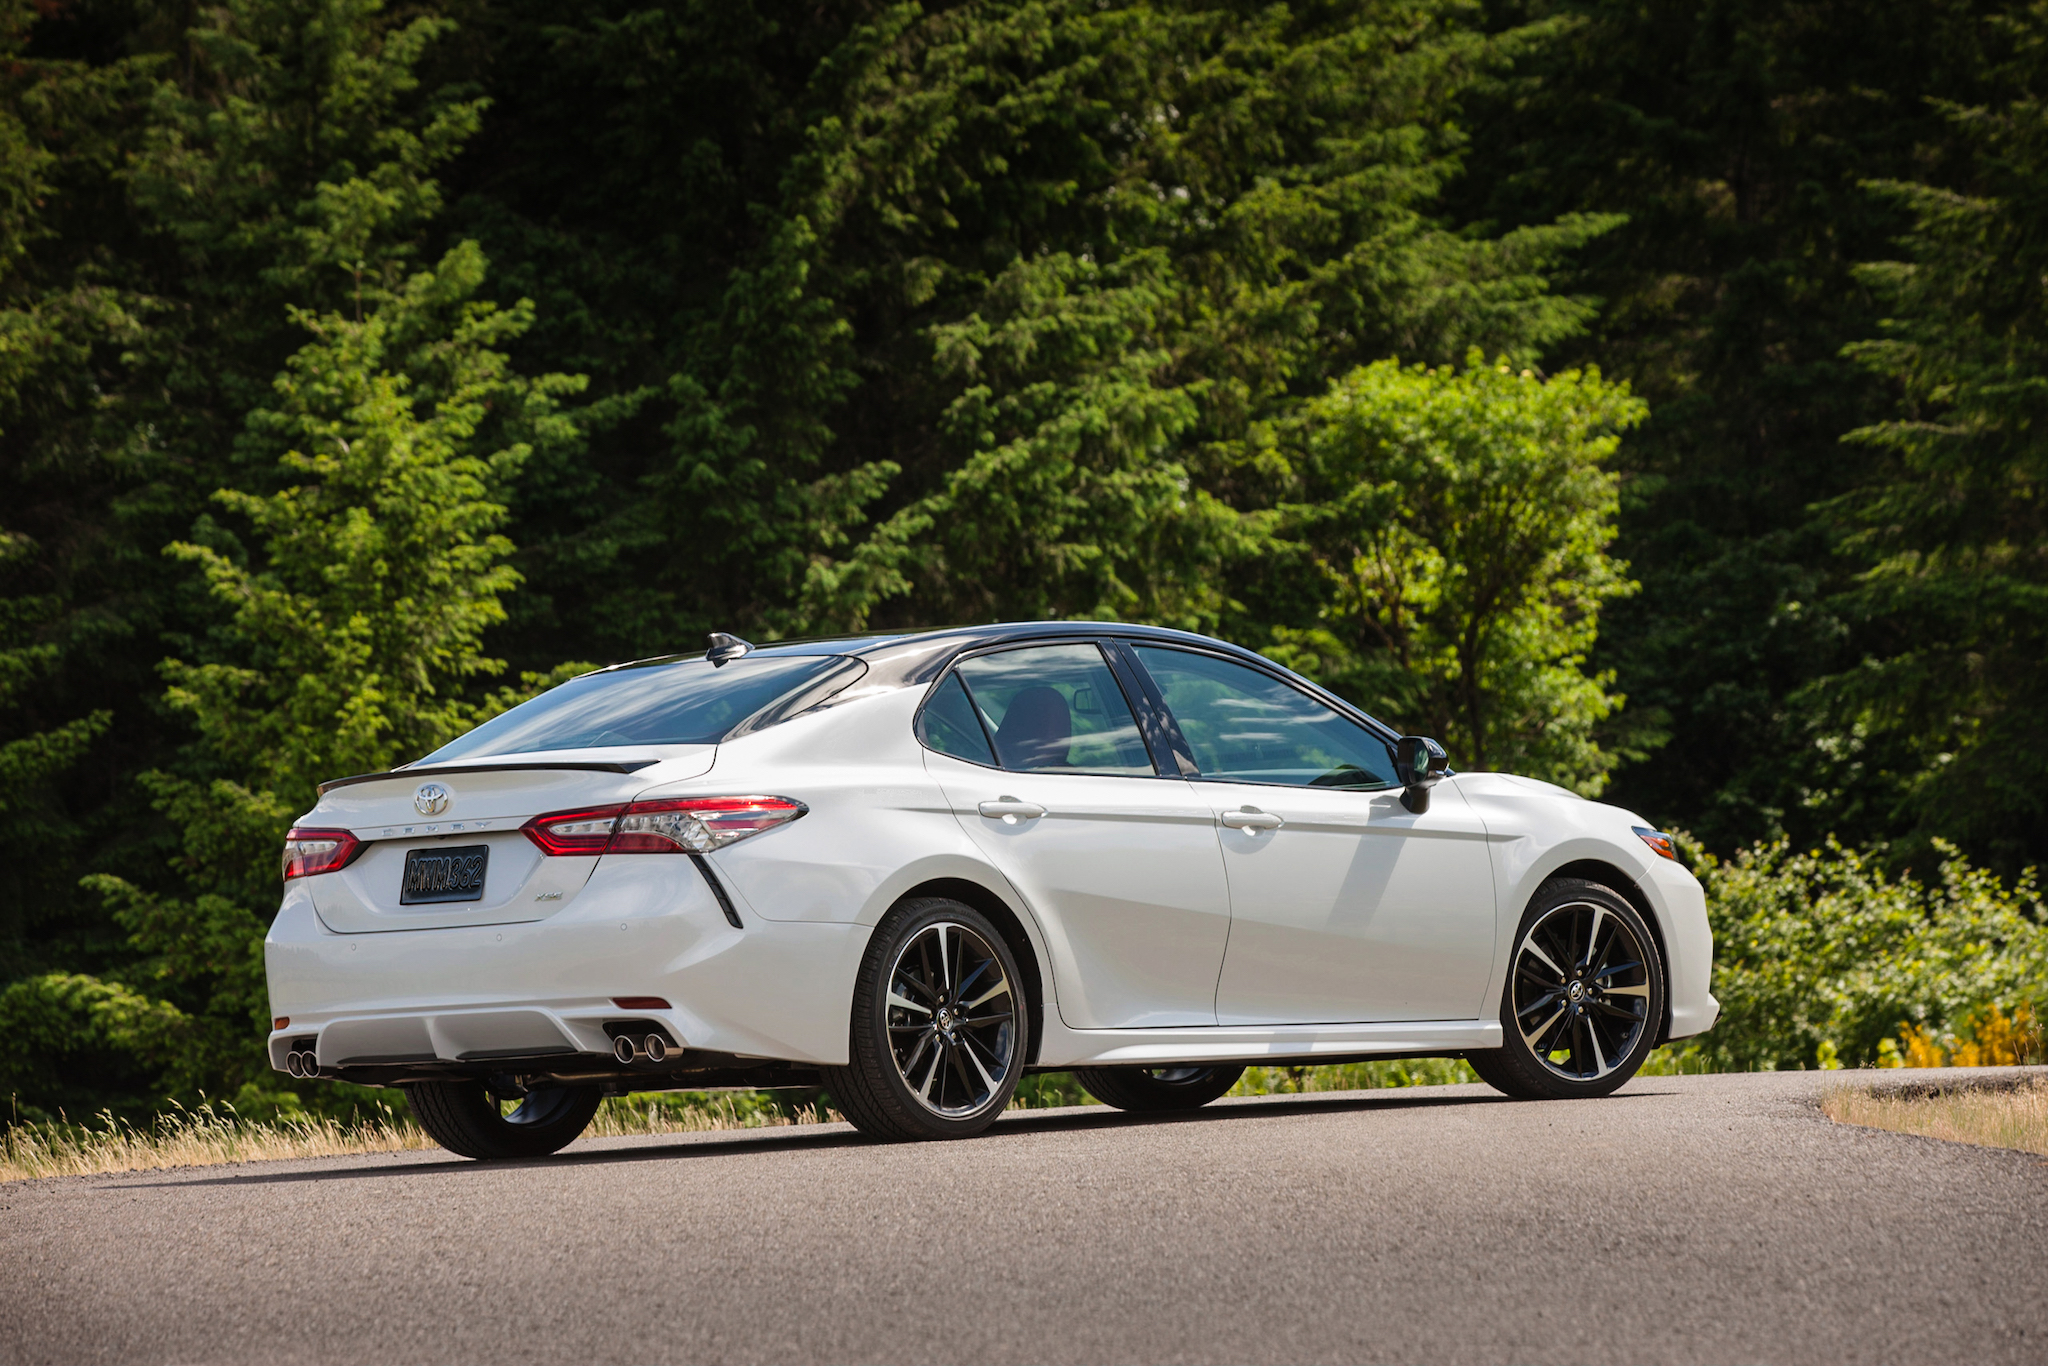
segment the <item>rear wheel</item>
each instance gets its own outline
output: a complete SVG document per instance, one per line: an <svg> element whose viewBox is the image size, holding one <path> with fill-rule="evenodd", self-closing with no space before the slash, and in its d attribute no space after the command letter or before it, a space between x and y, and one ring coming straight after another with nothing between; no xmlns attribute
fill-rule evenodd
<svg viewBox="0 0 2048 1366"><path fill-rule="evenodd" d="M517 1097L502 1100L479 1081L420 1082L409 1089L412 1108L423 1129L443 1147L462 1156L483 1160L539 1157L557 1152L584 1132L603 1099L599 1087L559 1086L535 1089Z"/></svg>
<svg viewBox="0 0 2048 1366"><path fill-rule="evenodd" d="M826 1069L826 1085L844 1116L863 1132L885 1139L917 1140L968 1137L987 1129L1006 1107L1022 1074L1028 1027L1018 970L1005 940L985 916L963 903L943 898L922 898L899 905L877 926L855 984L848 1067Z"/></svg>
<svg viewBox="0 0 2048 1366"><path fill-rule="evenodd" d="M1074 1077L1092 1096L1110 1106L1128 1111L1155 1112L1196 1109L1226 1094L1246 1070L1241 1064L1158 1068L1127 1067L1078 1069Z"/></svg>
<svg viewBox="0 0 2048 1366"><path fill-rule="evenodd" d="M1531 902L1517 935L1501 1009L1504 1047L1466 1055L1481 1079L1509 1096L1528 1099L1595 1097L1612 1093L1635 1074L1654 1047L1664 1008L1664 975L1653 936L1635 908L1609 887L1581 879L1559 878L1545 884Z"/></svg>

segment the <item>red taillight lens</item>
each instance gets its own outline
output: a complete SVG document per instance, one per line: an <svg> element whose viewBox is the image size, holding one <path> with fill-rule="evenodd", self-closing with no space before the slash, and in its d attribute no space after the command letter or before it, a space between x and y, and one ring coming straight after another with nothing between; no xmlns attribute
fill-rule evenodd
<svg viewBox="0 0 2048 1366"><path fill-rule="evenodd" d="M775 796L737 796L654 800L633 803L620 819L608 853L705 853L799 818L808 810L802 803Z"/></svg>
<svg viewBox="0 0 2048 1366"><path fill-rule="evenodd" d="M1633 827L1633 832L1647 844L1653 851L1665 858L1677 861L1679 857L1674 842L1670 836L1662 832L1642 827Z"/></svg>
<svg viewBox="0 0 2048 1366"><path fill-rule="evenodd" d="M522 832L546 854L552 856L575 855L595 856L605 852L620 814L627 809L622 804L602 807L555 812L535 817L522 827Z"/></svg>
<svg viewBox="0 0 2048 1366"><path fill-rule="evenodd" d="M283 878L287 880L338 870L352 861L365 845L347 830L303 828L294 827L287 835L283 856Z"/></svg>
<svg viewBox="0 0 2048 1366"><path fill-rule="evenodd" d="M547 854L707 853L747 837L792 821L808 812L804 803L776 796L723 796L650 800L625 806L561 812L536 817L524 827L525 833Z"/></svg>

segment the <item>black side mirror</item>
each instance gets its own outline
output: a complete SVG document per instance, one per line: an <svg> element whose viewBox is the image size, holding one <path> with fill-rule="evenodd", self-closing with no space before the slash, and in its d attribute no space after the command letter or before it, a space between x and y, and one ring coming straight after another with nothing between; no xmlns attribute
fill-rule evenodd
<svg viewBox="0 0 2048 1366"><path fill-rule="evenodd" d="M1404 807L1415 814L1424 814L1429 808L1431 787L1450 772L1446 751L1435 739L1418 736L1404 736L1397 741L1395 759L1397 775L1404 788L1401 800Z"/></svg>

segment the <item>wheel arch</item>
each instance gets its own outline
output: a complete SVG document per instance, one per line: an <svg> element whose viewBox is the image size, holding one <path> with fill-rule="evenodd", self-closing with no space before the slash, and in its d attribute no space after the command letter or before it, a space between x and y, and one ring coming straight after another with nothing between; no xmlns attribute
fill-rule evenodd
<svg viewBox="0 0 2048 1366"><path fill-rule="evenodd" d="M896 904L923 897L943 897L962 902L987 916L1004 938L1022 975L1030 1009L1025 1066L1037 1064L1046 1016L1045 977L1033 942L1018 915L1000 895L974 880L958 877L937 877L920 883L901 894Z"/></svg>
<svg viewBox="0 0 2048 1366"><path fill-rule="evenodd" d="M1656 1044L1660 1045L1668 1040L1672 1017L1672 1008L1670 984L1671 957L1658 909L1635 878L1614 864L1593 858L1582 858L1564 864L1546 873L1521 912L1525 915L1544 885L1559 878L1577 878L1604 886L1630 903L1651 930L1664 974L1665 984L1663 1007Z"/></svg>

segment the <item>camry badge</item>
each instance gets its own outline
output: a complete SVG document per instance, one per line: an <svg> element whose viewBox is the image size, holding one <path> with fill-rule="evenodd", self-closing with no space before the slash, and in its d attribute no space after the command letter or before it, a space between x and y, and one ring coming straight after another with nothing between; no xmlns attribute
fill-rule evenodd
<svg viewBox="0 0 2048 1366"><path fill-rule="evenodd" d="M452 795L446 787L438 783L431 782L421 786L417 791L413 800L414 807L423 816L439 815L447 809L451 801Z"/></svg>

